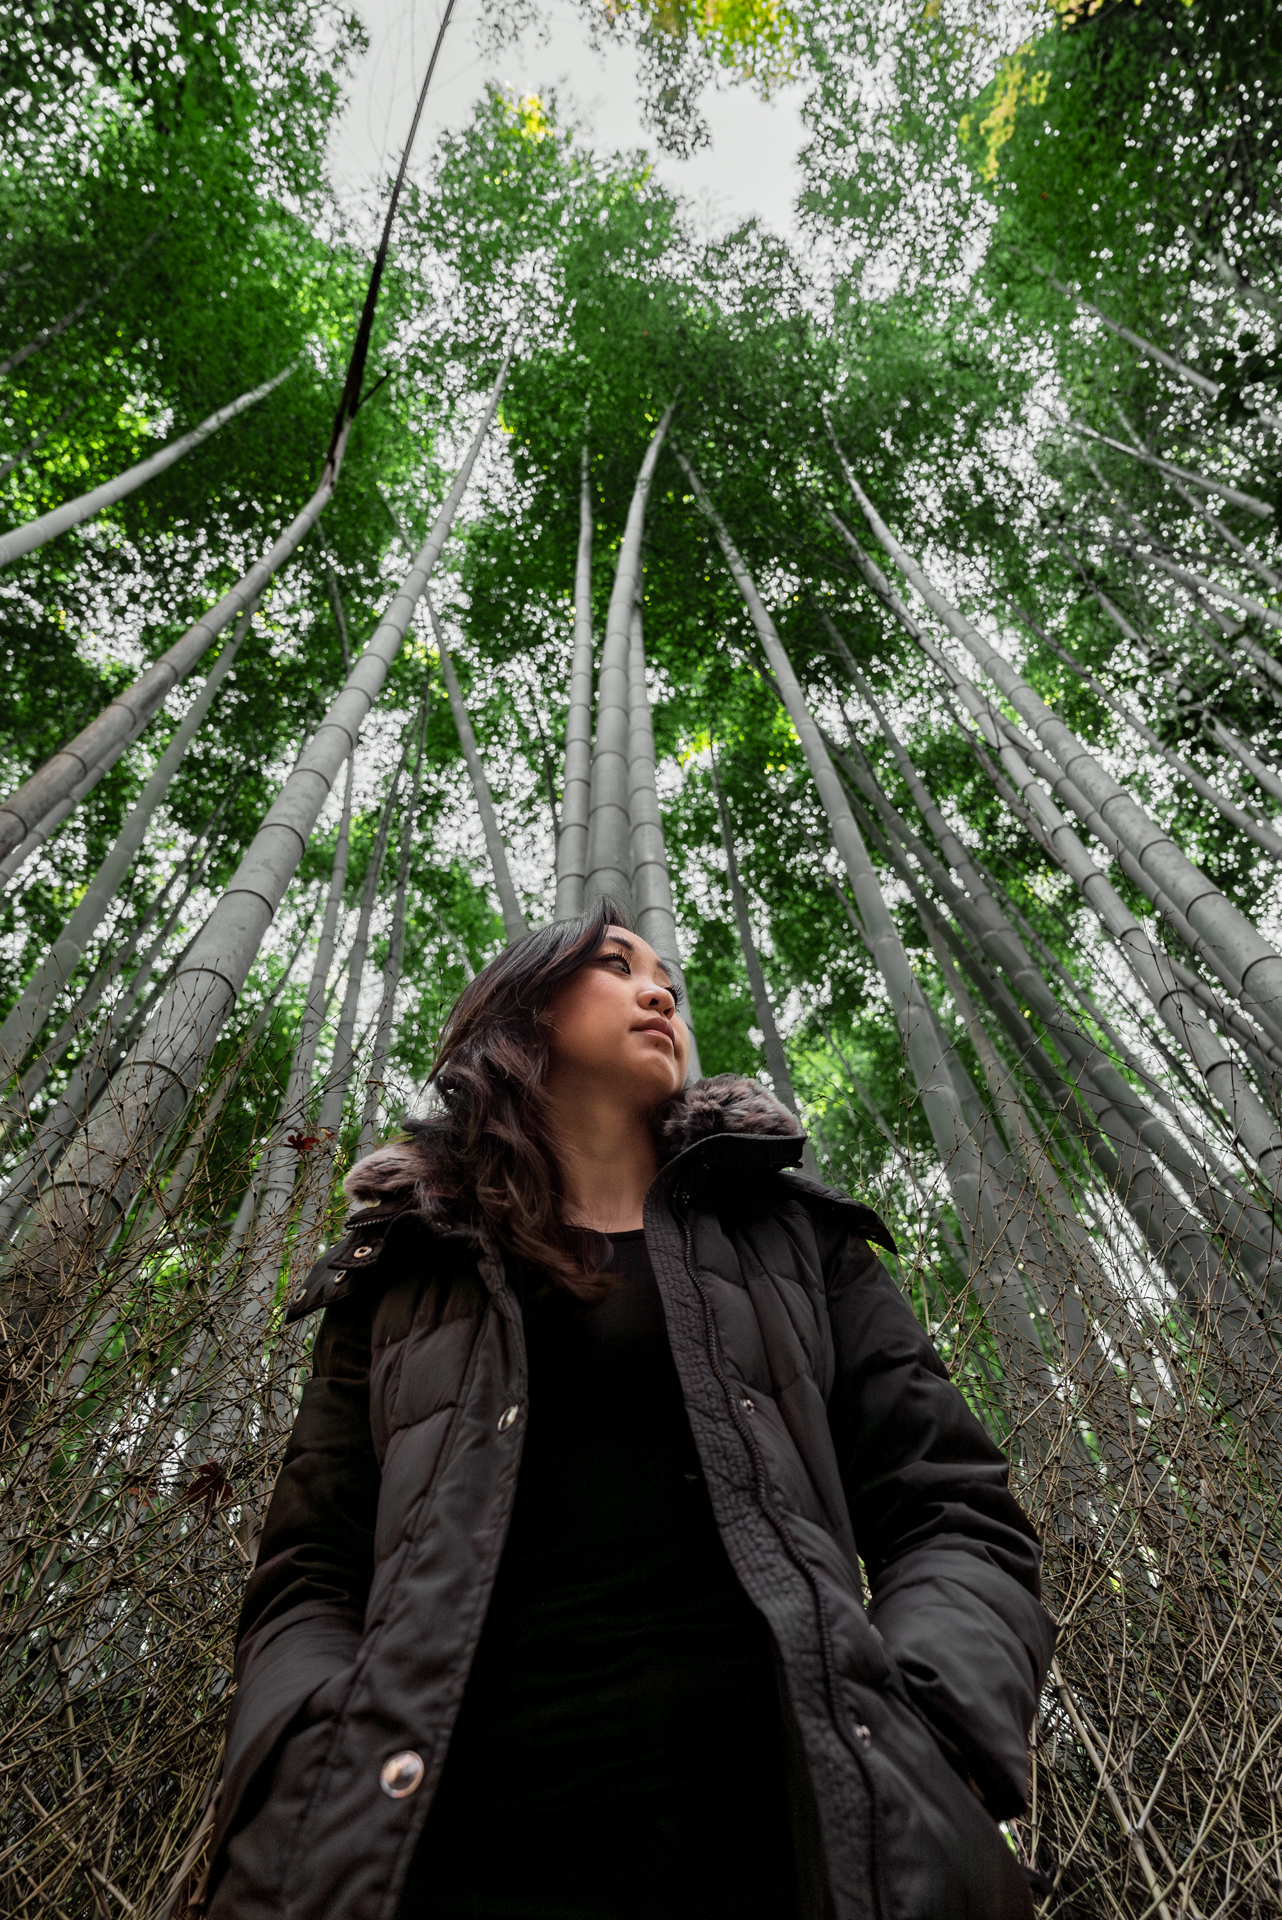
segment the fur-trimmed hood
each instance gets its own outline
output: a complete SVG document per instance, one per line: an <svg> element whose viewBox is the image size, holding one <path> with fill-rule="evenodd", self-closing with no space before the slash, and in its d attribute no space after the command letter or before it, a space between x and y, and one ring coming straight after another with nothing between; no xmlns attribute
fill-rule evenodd
<svg viewBox="0 0 1282 1920"><path fill-rule="evenodd" d="M764 1136L798 1136L802 1131L796 1118L759 1082L727 1074L697 1081L664 1105L655 1117L654 1132L661 1165L701 1140L722 1133ZM433 1203L427 1158L414 1138L377 1149L355 1165L343 1183L348 1197L364 1206L410 1205L430 1211Z"/></svg>

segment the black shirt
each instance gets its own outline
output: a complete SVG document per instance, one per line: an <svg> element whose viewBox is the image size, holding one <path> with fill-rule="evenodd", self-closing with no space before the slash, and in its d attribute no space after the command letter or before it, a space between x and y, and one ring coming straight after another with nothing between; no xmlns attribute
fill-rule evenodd
<svg viewBox="0 0 1282 1920"><path fill-rule="evenodd" d="M509 1537L439 1788L402 1904L403 1920L694 1920L785 1920L795 1909L778 1703L769 1633L728 1565L688 1424L643 1231L614 1235L610 1269L617 1277L601 1301L585 1304L561 1289L526 1287L523 1310L530 1376L528 1425Z"/></svg>

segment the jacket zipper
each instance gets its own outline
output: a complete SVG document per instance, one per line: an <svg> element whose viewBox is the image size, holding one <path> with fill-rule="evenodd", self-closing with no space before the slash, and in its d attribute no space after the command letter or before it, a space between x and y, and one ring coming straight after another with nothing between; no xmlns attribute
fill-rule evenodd
<svg viewBox="0 0 1282 1920"><path fill-rule="evenodd" d="M731 1419L745 1446L752 1464L757 1497L762 1510L777 1534L791 1563L802 1574L811 1592L817 1616L826 1693L831 1717L839 1737L858 1764L869 1797L872 1858L872 1892L878 1914L885 1911L879 1883L875 1830L876 1796L861 1746L871 1741L867 1729L861 1727L862 1739L847 1734L838 1688L829 1617L817 1574L770 1498L763 1454L747 1420L740 1396L723 1369L711 1299L699 1274L693 1252L693 1234L687 1210L679 1213L683 1233L685 1269L699 1297L703 1314L706 1352L713 1372L725 1396Z"/></svg>

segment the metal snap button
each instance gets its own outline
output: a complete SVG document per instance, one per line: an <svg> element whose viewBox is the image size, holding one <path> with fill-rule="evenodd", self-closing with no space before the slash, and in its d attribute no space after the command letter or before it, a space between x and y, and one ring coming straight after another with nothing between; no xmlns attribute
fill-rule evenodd
<svg viewBox="0 0 1282 1920"><path fill-rule="evenodd" d="M749 1397L743 1397L741 1401L741 1405L745 1411L751 1413L755 1411L755 1404Z"/></svg>
<svg viewBox="0 0 1282 1920"><path fill-rule="evenodd" d="M409 1750L394 1754L384 1764L379 1775L381 1788L391 1799L398 1800L412 1794L421 1783L425 1773L425 1763L417 1752Z"/></svg>
<svg viewBox="0 0 1282 1920"><path fill-rule="evenodd" d="M872 1737L869 1729L865 1724L859 1723L854 1728L855 1737L860 1744L866 1746L871 1744Z"/></svg>
<svg viewBox="0 0 1282 1920"><path fill-rule="evenodd" d="M497 1430L501 1433L508 1431L518 1418L520 1411L520 1406L515 1404L506 1408L502 1413L497 1423Z"/></svg>
<svg viewBox="0 0 1282 1920"><path fill-rule="evenodd" d="M368 1257L373 1251L372 1245L365 1245L355 1248L353 1257L360 1258Z"/></svg>

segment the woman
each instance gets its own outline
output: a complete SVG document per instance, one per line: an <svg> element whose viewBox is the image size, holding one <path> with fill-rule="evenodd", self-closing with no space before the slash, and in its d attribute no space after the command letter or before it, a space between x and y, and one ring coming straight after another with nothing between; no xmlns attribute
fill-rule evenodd
<svg viewBox="0 0 1282 1920"><path fill-rule="evenodd" d="M364 1205L290 1302L290 1319L323 1309L313 1368L272 1499L245 1604L211 1872L210 1920L723 1920L1010 1920L1032 1913L1027 1884L995 1822L1023 1810L1029 1728L1052 1646L1033 1531L1006 1489L1006 1471L868 1243L892 1244L874 1213L796 1174L802 1143L795 1121L756 1083L724 1077L685 1088L688 1048L676 976L607 901L594 914L526 935L482 972L453 1009L434 1074L442 1108L355 1167L347 1188Z"/></svg>

